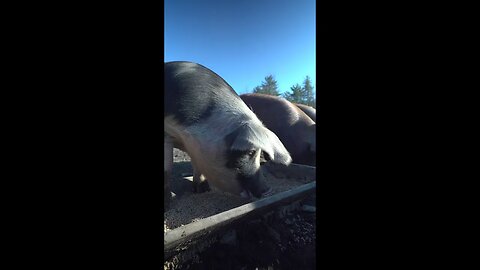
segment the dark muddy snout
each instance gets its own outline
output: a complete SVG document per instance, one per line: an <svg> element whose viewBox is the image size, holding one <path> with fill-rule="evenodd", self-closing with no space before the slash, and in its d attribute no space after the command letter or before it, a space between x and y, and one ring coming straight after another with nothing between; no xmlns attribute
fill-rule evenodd
<svg viewBox="0 0 480 270"><path fill-rule="evenodd" d="M242 185L242 186L246 191L247 192L254 196L254 197L259 198L270 195L272 191L271 187L266 184L265 178L262 172L262 170L258 170L253 176L247 177L241 177L240 181Z"/></svg>

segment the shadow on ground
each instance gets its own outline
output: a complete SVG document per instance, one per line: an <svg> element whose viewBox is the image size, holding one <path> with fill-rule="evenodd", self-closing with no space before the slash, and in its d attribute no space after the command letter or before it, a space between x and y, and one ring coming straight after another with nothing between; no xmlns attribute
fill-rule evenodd
<svg viewBox="0 0 480 270"><path fill-rule="evenodd" d="M183 161L181 162L175 162L173 165L172 177L170 180L171 191L177 195L175 196L181 196L187 191L192 191L193 187L192 182L184 178L184 176L189 176L193 175L193 169L191 163Z"/></svg>

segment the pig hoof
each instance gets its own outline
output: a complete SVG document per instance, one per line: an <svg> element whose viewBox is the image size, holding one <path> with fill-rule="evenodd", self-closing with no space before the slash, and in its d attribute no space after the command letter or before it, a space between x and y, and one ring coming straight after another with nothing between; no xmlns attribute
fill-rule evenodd
<svg viewBox="0 0 480 270"><path fill-rule="evenodd" d="M193 183L193 192L196 193L202 193L208 191L210 191L210 189L209 185L207 181L202 181L204 182L197 183Z"/></svg>

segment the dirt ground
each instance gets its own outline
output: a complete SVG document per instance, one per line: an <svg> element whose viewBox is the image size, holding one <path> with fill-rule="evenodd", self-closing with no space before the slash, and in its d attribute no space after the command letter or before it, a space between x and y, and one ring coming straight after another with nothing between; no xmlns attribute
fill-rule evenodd
<svg viewBox="0 0 480 270"><path fill-rule="evenodd" d="M228 243L216 243L198 255L194 260L181 265L176 265L166 261L163 269L240 269L244 270L253 269L264 270L281 269L316 269L316 213L297 211L282 218L267 223L263 221L256 221L241 225L241 230L237 229L235 240ZM174 148L173 186L176 182L185 184L185 182L178 181L186 174L192 173L190 159L187 154Z"/></svg>
<svg viewBox="0 0 480 270"><path fill-rule="evenodd" d="M316 258L315 245L316 241L315 232L315 213L298 212L286 217L284 220L274 224L267 224L263 222L253 222L249 224L242 224L242 229L237 231L237 240L233 243L225 244L219 242L213 245L207 250L199 254L198 260L182 267L178 269L199 269L203 270L212 269L241 269L245 270L252 269L264 270L279 269L316 269Z"/></svg>

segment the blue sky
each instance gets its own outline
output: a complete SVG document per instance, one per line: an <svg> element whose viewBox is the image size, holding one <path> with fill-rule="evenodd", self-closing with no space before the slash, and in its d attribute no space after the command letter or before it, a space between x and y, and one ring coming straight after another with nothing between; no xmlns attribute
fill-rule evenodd
<svg viewBox="0 0 480 270"><path fill-rule="evenodd" d="M196 62L208 67L221 76L240 94L251 91L255 86L260 85L266 75L272 74L277 81L281 92L289 90L291 86L297 83L301 84L307 74L312 79L315 92L317 88L315 72L315 0L178 0L165 0L165 30L164 35L165 49L164 54L166 62L180 60Z"/></svg>

